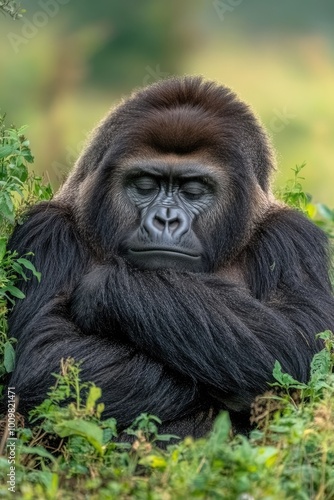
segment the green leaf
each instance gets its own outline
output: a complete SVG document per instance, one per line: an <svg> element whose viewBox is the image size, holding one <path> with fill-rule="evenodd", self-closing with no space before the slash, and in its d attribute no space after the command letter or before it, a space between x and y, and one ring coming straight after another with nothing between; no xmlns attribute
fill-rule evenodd
<svg viewBox="0 0 334 500"><path fill-rule="evenodd" d="M4 237L0 237L0 262L2 261L4 256L5 256L6 251L6 247L7 239Z"/></svg>
<svg viewBox="0 0 334 500"><path fill-rule="evenodd" d="M36 455L46 458L50 460L54 463L56 463L56 460L54 456L44 448L40 446L32 447L26 446L22 446L21 451L23 454Z"/></svg>
<svg viewBox="0 0 334 500"><path fill-rule="evenodd" d="M14 369L15 365L15 351L12 344L8 341L6 341L4 345L4 365L7 373L11 373Z"/></svg>
<svg viewBox="0 0 334 500"><path fill-rule="evenodd" d="M21 265L16 262L12 262L12 267L18 275L22 276L26 282L27 279L27 276L25 274Z"/></svg>
<svg viewBox="0 0 334 500"><path fill-rule="evenodd" d="M274 378L276 379L279 384L280 385L286 388L294 388L303 389L307 388L307 385L299 382L300 381L295 380L291 375L282 372L281 364L276 360L275 363L273 373Z"/></svg>
<svg viewBox="0 0 334 500"><path fill-rule="evenodd" d="M16 287L12 285L8 285L5 287L5 291L7 291L13 296L20 299L24 299L25 297L24 293L21 291Z"/></svg>
<svg viewBox="0 0 334 500"><path fill-rule="evenodd" d="M50 471L46 469L47 470L42 470L34 471L34 479L39 483L43 484L46 489L46 498L55 498L58 496L59 478L58 474Z"/></svg>
<svg viewBox="0 0 334 500"><path fill-rule="evenodd" d="M315 354L312 360L311 365L311 378L312 380L315 376L318 380L321 376L325 376L329 374L331 369L331 354L325 349L323 349L323 350Z"/></svg>
<svg viewBox="0 0 334 500"><path fill-rule="evenodd" d="M317 204L317 208L318 208L320 214L325 218L331 221L334 221L334 210L330 209L330 208L323 204Z"/></svg>
<svg viewBox="0 0 334 500"><path fill-rule="evenodd" d="M331 330L326 330L316 335L316 337L322 339L326 341L333 341L334 343L334 335ZM334 345L333 346L334 348Z"/></svg>
<svg viewBox="0 0 334 500"><path fill-rule="evenodd" d="M34 265L28 260L24 258L20 258L16 260L18 261L17 262L22 265L27 269L29 269L38 280L39 282L41 278L41 273L37 271Z"/></svg>
<svg viewBox="0 0 334 500"><path fill-rule="evenodd" d="M10 156L15 149L16 148L12 146L14 145L7 145L0 147L0 159Z"/></svg>
<svg viewBox="0 0 334 500"><path fill-rule="evenodd" d="M22 155L26 161L26 162L31 163L35 162L34 161L34 157L32 155L30 150L28 149L26 149L22 151Z"/></svg>
<svg viewBox="0 0 334 500"><path fill-rule="evenodd" d="M9 193L8 192L4 192L3 195L3 197L6 203L9 210L13 213L14 207L12 199Z"/></svg>
<svg viewBox="0 0 334 500"><path fill-rule="evenodd" d="M82 420L68 420L55 425L54 429L57 434L62 438L74 435L82 436L102 455L104 451L103 440L103 430L97 425L93 423Z"/></svg>
<svg viewBox="0 0 334 500"><path fill-rule="evenodd" d="M8 220L11 224L14 224L15 220L12 210L9 210L7 203L4 197L2 196L1 195L0 202L0 215L4 218Z"/></svg>
<svg viewBox="0 0 334 500"><path fill-rule="evenodd" d="M231 428L231 423L230 418L228 412L222 412L217 418L214 424L213 429L209 438L207 442L207 445L210 450L215 450L222 446L222 443L226 442L229 436Z"/></svg>
<svg viewBox="0 0 334 500"><path fill-rule="evenodd" d="M166 459L162 456L152 454L142 458L139 460L139 464L144 466L148 466L155 469L159 469L164 470L167 466L168 465Z"/></svg>
<svg viewBox="0 0 334 500"><path fill-rule="evenodd" d="M101 396L102 394L102 392L100 388L95 386L91 386L89 392L86 403L86 409L88 412L92 412L94 410L96 402Z"/></svg>
<svg viewBox="0 0 334 500"><path fill-rule="evenodd" d="M24 164L18 164L14 165L11 165L10 168L10 172L12 176L18 178L19 181L24 182L27 180L28 175L28 171Z"/></svg>
<svg viewBox="0 0 334 500"><path fill-rule="evenodd" d="M270 468L274 466L277 460L278 455L280 451L276 448L272 446L262 446L257 448L256 452L256 462L261 465Z"/></svg>
<svg viewBox="0 0 334 500"><path fill-rule="evenodd" d="M157 434L155 440L160 441L169 441L173 439L181 440L182 439L178 436L174 434Z"/></svg>
<svg viewBox="0 0 334 500"><path fill-rule="evenodd" d="M17 178L15 177L11 178L15 180L17 184L11 184L10 189L14 192L16 192L23 198L24 195L22 191L22 187L24 187L24 184Z"/></svg>

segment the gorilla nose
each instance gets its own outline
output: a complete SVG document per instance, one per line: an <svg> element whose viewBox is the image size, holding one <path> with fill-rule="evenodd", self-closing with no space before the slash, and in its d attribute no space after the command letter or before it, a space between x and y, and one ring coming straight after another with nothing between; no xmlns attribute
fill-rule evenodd
<svg viewBox="0 0 334 500"><path fill-rule="evenodd" d="M172 237L174 238L182 236L189 228L188 218L184 212L178 208L172 207L160 207L152 211L148 214L144 223L145 228L151 236L168 237Z"/></svg>
<svg viewBox="0 0 334 500"><path fill-rule="evenodd" d="M159 230L163 231L167 227L171 231L175 230L178 226L180 222L179 214L178 214L177 210L170 208L160 208L156 214L153 219L153 223L155 227Z"/></svg>

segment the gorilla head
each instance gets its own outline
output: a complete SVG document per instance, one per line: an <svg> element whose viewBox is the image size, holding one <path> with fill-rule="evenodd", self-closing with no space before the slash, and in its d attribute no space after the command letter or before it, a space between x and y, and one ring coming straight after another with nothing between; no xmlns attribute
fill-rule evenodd
<svg viewBox="0 0 334 500"><path fill-rule="evenodd" d="M222 263L227 263L248 240L250 231L268 203L269 176L274 164L267 138L250 109L227 88L204 82L199 78L172 79L156 84L138 93L110 113L95 131L92 141L79 159L73 172L57 198L67 200L74 204L79 224L89 239L105 253L115 252L137 266L151 269L168 267L179 271L210 272L217 270ZM104 214L112 214L113 218L108 217L108 230ZM73 193L79 192L77 197L73 200Z"/></svg>

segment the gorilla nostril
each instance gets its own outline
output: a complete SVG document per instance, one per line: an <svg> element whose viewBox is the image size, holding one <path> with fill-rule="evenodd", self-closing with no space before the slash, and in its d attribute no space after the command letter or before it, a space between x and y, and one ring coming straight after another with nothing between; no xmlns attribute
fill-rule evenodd
<svg viewBox="0 0 334 500"><path fill-rule="evenodd" d="M166 225L166 220L163 219L156 215L153 220L153 224L157 229L163 231Z"/></svg>
<svg viewBox="0 0 334 500"><path fill-rule="evenodd" d="M177 219L172 220L174 221L170 221L168 225L169 225L169 229L172 231L176 230L177 229L179 225L179 220Z"/></svg>

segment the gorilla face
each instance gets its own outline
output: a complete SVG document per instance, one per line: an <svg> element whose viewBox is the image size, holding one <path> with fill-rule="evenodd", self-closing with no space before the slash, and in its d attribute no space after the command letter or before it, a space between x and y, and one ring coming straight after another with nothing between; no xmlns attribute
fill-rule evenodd
<svg viewBox="0 0 334 500"><path fill-rule="evenodd" d="M183 159L173 163L166 161L162 163L151 161L136 163L128 168L123 179L123 186L129 201L137 210L138 216L138 223L136 228L128 233L120 244L119 253L137 267L149 269L170 268L180 271L209 272L209 260L199 234L196 233L196 223L202 214L210 211L214 203L216 187L214 178L210 175L205 167Z"/></svg>

